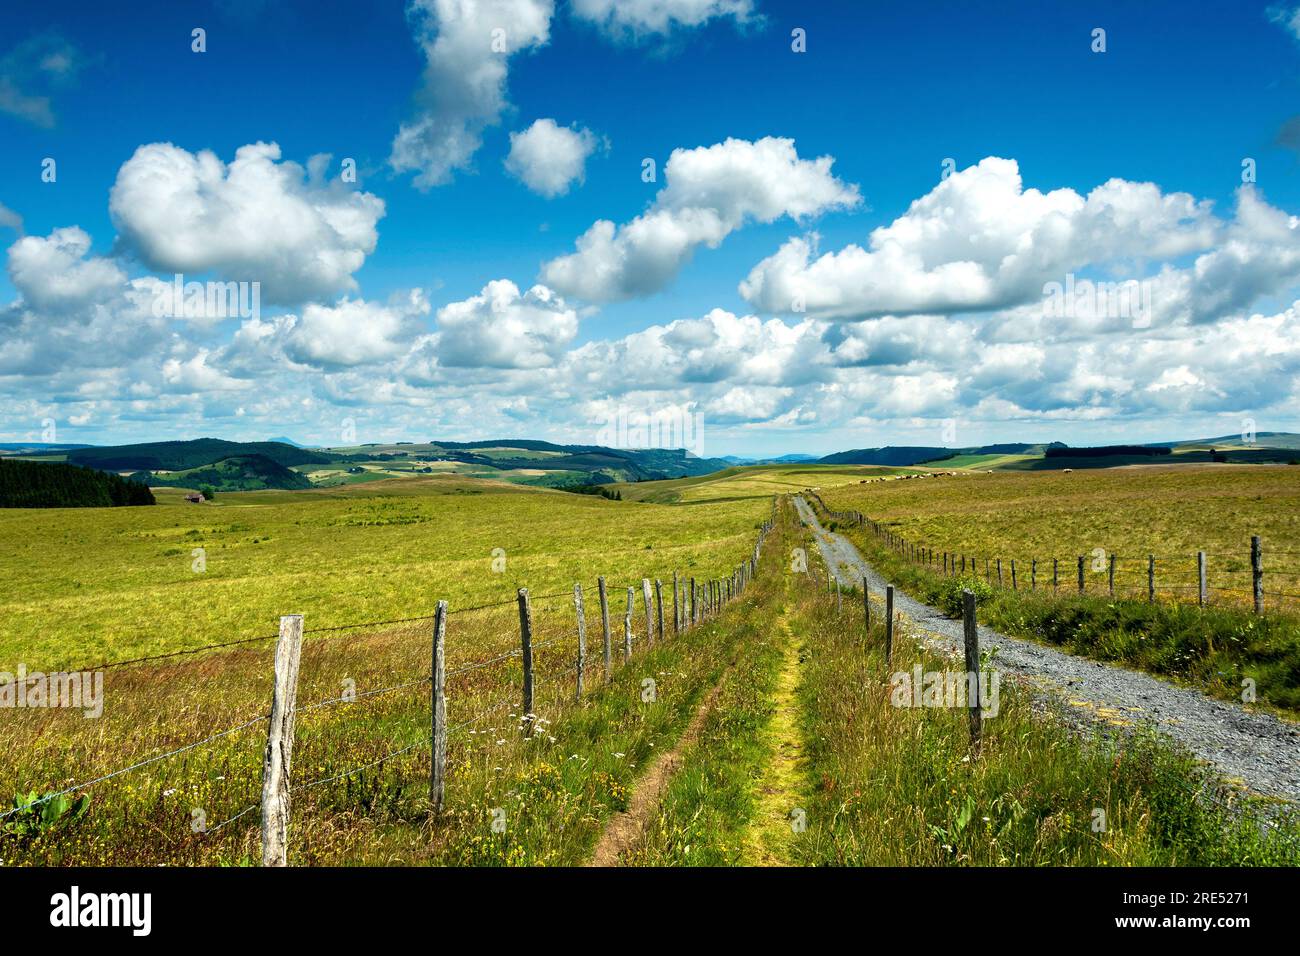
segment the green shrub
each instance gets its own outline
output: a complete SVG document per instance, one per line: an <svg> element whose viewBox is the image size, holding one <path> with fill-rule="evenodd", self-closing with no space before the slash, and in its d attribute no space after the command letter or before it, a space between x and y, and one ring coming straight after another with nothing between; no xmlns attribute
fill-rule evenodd
<svg viewBox="0 0 1300 956"><path fill-rule="evenodd" d="M977 607L983 604L993 597L993 588L989 583L974 576L957 577L942 580L937 600L939 608L950 618L960 618L963 613L963 591L968 589L972 591L975 597Z"/></svg>

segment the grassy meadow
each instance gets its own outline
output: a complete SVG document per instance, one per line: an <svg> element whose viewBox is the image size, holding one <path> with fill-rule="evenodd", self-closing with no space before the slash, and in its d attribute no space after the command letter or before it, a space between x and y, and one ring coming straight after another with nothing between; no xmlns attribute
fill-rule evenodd
<svg viewBox="0 0 1300 956"><path fill-rule="evenodd" d="M521 585L539 594L570 589L577 580L594 589L596 575L607 575L611 586L679 572L703 578L727 573L747 551L771 503L756 496L712 501L692 509L643 507L587 496L461 478L429 476L315 490L230 493L202 505L185 504L180 490L160 489L155 507L104 509L6 509L0 512L0 573L7 585L0 599L0 670L24 662L30 670L96 664L275 632L279 615L304 612L308 628L407 618L430 613L439 599L456 609L510 599ZM197 571L195 549L201 549L205 570Z"/></svg>

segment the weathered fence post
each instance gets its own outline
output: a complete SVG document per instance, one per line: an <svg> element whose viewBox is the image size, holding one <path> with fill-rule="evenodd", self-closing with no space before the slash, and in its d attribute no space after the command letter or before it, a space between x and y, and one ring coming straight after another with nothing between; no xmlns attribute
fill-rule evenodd
<svg viewBox="0 0 1300 956"><path fill-rule="evenodd" d="M1031 559L1031 591L1036 591L1037 571L1037 559Z"/></svg>
<svg viewBox="0 0 1300 956"><path fill-rule="evenodd" d="M287 615L280 618L279 635L274 655L274 687L263 766L261 807L262 865L270 867L287 866L287 845L290 814L290 778L297 688L303 625L303 615Z"/></svg>
<svg viewBox="0 0 1300 956"><path fill-rule="evenodd" d="M661 642L665 639L664 628L664 620L662 594L662 584L659 579L655 579L654 584L656 615L658 633L658 637Z"/></svg>
<svg viewBox="0 0 1300 956"><path fill-rule="evenodd" d="M677 584L677 571L672 571L672 630L673 636L677 636L681 631L681 607L677 606L677 589L679 589L679 584Z"/></svg>
<svg viewBox="0 0 1300 956"><path fill-rule="evenodd" d="M979 689L980 661L975 594L966 588L963 592L963 619L965 660L967 672L971 747L973 756L978 756L980 750L982 715Z"/></svg>
<svg viewBox="0 0 1300 956"><path fill-rule="evenodd" d="M654 643L653 608L653 602L651 584L649 578L642 578L642 592L646 624L647 646L652 647Z"/></svg>
<svg viewBox="0 0 1300 956"><path fill-rule="evenodd" d="M999 589L1003 587L1003 575L1002 562L999 556L996 560L996 569L998 585Z"/></svg>
<svg viewBox="0 0 1300 956"><path fill-rule="evenodd" d="M586 656L586 640L585 613L580 582L574 584L574 599L576 615L578 641L576 691L576 699L580 700L583 694Z"/></svg>
<svg viewBox="0 0 1300 956"><path fill-rule="evenodd" d="M447 601L438 601L436 608L432 639L431 724L431 744L432 750L430 788L430 800L435 812L441 813L445 803L445 782L447 758L447 738L445 684L445 634Z"/></svg>
<svg viewBox="0 0 1300 956"><path fill-rule="evenodd" d="M1115 586L1114 581L1115 577L1116 557L1113 553L1109 556L1108 577L1109 596L1113 597L1115 592Z"/></svg>
<svg viewBox="0 0 1300 956"><path fill-rule="evenodd" d="M1206 553L1203 551L1197 551L1198 580L1198 589L1199 605L1203 607L1207 602L1207 584L1206 561Z"/></svg>
<svg viewBox="0 0 1300 956"><path fill-rule="evenodd" d="M1015 559L1011 559L1010 564L1011 579L1013 591L1018 590L1017 566Z"/></svg>
<svg viewBox="0 0 1300 956"><path fill-rule="evenodd" d="M520 587L517 593L521 640L521 656L523 672L523 695L522 699L523 721L523 729L525 736L531 736L535 716L533 712L533 691L532 619L528 590Z"/></svg>
<svg viewBox="0 0 1300 956"><path fill-rule="evenodd" d="M835 590L836 596L836 612L837 616L842 615L842 588L837 585Z"/></svg>
<svg viewBox="0 0 1300 956"><path fill-rule="evenodd" d="M892 665L892 650L894 630L894 585L886 585L886 617L885 640L885 652L887 671Z"/></svg>
<svg viewBox="0 0 1300 956"><path fill-rule="evenodd" d="M1079 556L1077 560L1077 578L1078 590L1081 594L1085 592L1085 556Z"/></svg>
<svg viewBox="0 0 1300 956"><path fill-rule="evenodd" d="M1059 559L1053 557L1053 571L1052 584L1054 593L1058 591L1058 581Z"/></svg>
<svg viewBox="0 0 1300 956"><path fill-rule="evenodd" d="M870 602L869 586L867 577L863 576L862 580L864 619L864 630L868 637L871 623Z"/></svg>
<svg viewBox="0 0 1300 956"><path fill-rule="evenodd" d="M1155 571L1156 559L1154 554L1150 554L1148 560L1148 599L1149 603L1154 603L1155 599Z"/></svg>
<svg viewBox="0 0 1300 956"><path fill-rule="evenodd" d="M1251 536L1251 556L1254 611L1258 615L1263 613L1263 600L1264 596L1263 581L1262 546L1260 536Z"/></svg>
<svg viewBox="0 0 1300 956"><path fill-rule="evenodd" d="M690 580L690 626L695 626L699 620L698 593L696 580L693 576Z"/></svg>
<svg viewBox="0 0 1300 956"><path fill-rule="evenodd" d="M600 602L603 634L603 658L606 684L612 679L612 657L611 634L606 579L601 575L598 579L598 586Z"/></svg>
<svg viewBox="0 0 1300 956"><path fill-rule="evenodd" d="M635 598L635 588L629 584L627 588L627 605L624 622L624 662L630 661L632 656L632 621Z"/></svg>

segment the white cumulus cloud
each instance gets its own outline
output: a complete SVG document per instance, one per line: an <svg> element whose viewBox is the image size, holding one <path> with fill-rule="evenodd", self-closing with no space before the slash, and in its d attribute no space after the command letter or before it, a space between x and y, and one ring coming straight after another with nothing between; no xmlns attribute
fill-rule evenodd
<svg viewBox="0 0 1300 956"><path fill-rule="evenodd" d="M655 35L665 35L677 28L694 28L716 18L733 17L739 24L748 21L753 13L753 0L571 0L571 8L574 15L596 25L614 37L638 40Z"/></svg>
<svg viewBox="0 0 1300 956"><path fill-rule="evenodd" d="M486 285L479 295L441 307L437 313L438 336L436 351L438 362L442 367L514 369L527 369L550 366L577 334L578 314L550 289L538 284L522 294L517 286L509 280L494 280Z"/></svg>
<svg viewBox="0 0 1300 956"><path fill-rule="evenodd" d="M732 139L707 147L674 150L664 170L667 183L647 212L620 226L606 220L597 221L576 241L576 252L544 263L541 280L564 294L593 302L609 302L652 294L666 288L700 245L715 247L747 221L771 222L784 215L800 221L832 209L851 207L859 201L857 189L832 175L833 158L800 159L792 139L767 137L754 142Z"/></svg>
<svg viewBox="0 0 1300 956"><path fill-rule="evenodd" d="M340 183L319 183L295 162L280 162L280 148L272 142L241 146L228 166L211 151L192 153L168 143L142 145L119 171L110 195L110 212L124 240L149 267L166 272L193 273L213 272L235 281L260 282L263 301L292 304L356 289L354 274L378 243L377 222L385 213L385 203L373 194L351 190Z"/></svg>
<svg viewBox="0 0 1300 956"><path fill-rule="evenodd" d="M524 131L510 133L510 150L504 167L531 190L547 198L553 198L568 192L572 184L584 182L586 160L596 148L597 140L593 133L583 128L559 126L554 119L544 118L536 121Z"/></svg>
<svg viewBox="0 0 1300 956"><path fill-rule="evenodd" d="M407 13L426 60L421 88L416 95L416 115L402 124L393 141L389 162L396 172L415 172L414 185L424 190L450 181L454 172L468 168L481 144L484 131L498 122L507 105L506 88L510 56L548 43L553 0L412 0Z"/></svg>

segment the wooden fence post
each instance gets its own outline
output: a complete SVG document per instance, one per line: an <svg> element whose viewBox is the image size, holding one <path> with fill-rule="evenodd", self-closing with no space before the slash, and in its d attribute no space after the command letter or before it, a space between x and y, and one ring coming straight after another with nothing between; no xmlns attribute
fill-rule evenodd
<svg viewBox="0 0 1300 956"><path fill-rule="evenodd" d="M836 597L836 612L837 616L842 615L842 588L837 585L835 589Z"/></svg>
<svg viewBox="0 0 1300 956"><path fill-rule="evenodd" d="M1081 594L1085 592L1085 556L1079 556L1077 560L1077 578L1078 590Z"/></svg>
<svg viewBox="0 0 1300 956"><path fill-rule="evenodd" d="M699 616L697 584L695 578L691 576L690 583L690 600L689 604L690 622L690 626L695 626L698 622Z"/></svg>
<svg viewBox="0 0 1300 956"><path fill-rule="evenodd" d="M673 597L672 606L674 629L674 636L679 635L681 630L681 624L679 602L679 579L678 572L673 571L672 591Z"/></svg>
<svg viewBox="0 0 1300 956"><path fill-rule="evenodd" d="M867 577L863 576L862 581L864 616L864 630L869 638L869 632L871 623L869 586Z"/></svg>
<svg viewBox="0 0 1300 956"><path fill-rule="evenodd" d="M1207 604L1207 584L1206 561L1206 553L1203 551L1197 551L1198 580L1198 589L1199 605L1203 607Z"/></svg>
<svg viewBox="0 0 1300 956"><path fill-rule="evenodd" d="M892 665L892 650L894 630L894 585L886 585L886 617L885 640L885 652L887 671Z"/></svg>
<svg viewBox="0 0 1300 956"><path fill-rule="evenodd" d="M664 619L662 595L662 584L659 579L655 579L654 586L657 626L659 641L665 640L664 627Z"/></svg>
<svg viewBox="0 0 1300 956"><path fill-rule="evenodd" d="M521 655L523 671L523 694L522 699L523 721L523 729L525 736L531 736L535 716L533 712L533 690L532 624L531 609L527 588L519 588L517 594L521 641Z"/></svg>
<svg viewBox="0 0 1300 956"><path fill-rule="evenodd" d="M1059 559L1053 557L1053 571L1052 584L1054 593L1058 591L1058 583Z"/></svg>
<svg viewBox="0 0 1300 956"><path fill-rule="evenodd" d="M963 619L965 660L967 672L971 747L973 756L978 756L980 749L982 716L979 692L980 661L975 596L973 592L966 588L963 592Z"/></svg>
<svg viewBox="0 0 1300 956"><path fill-rule="evenodd" d="M583 694L586 657L586 640L585 613L580 582L574 584L574 598L577 626L578 645L576 679L576 699L580 700Z"/></svg>
<svg viewBox="0 0 1300 956"><path fill-rule="evenodd" d="M440 600L437 604L432 638L431 735L432 757L431 761L430 800L435 812L442 813L445 803L445 782L447 759L447 738L445 684L445 634L447 602Z"/></svg>
<svg viewBox="0 0 1300 956"><path fill-rule="evenodd" d="M290 780L297 688L303 625L303 615L287 615L280 618L279 635L274 655L274 688L263 767L261 809L262 865L270 867L287 866L287 847L290 812Z"/></svg>
<svg viewBox="0 0 1300 956"><path fill-rule="evenodd" d="M1003 587L1003 575L1002 562L999 556L996 560L996 570L999 589Z"/></svg>
<svg viewBox="0 0 1300 956"><path fill-rule="evenodd" d="M1263 600L1264 596L1263 581L1262 543L1259 536L1252 536L1251 543L1252 584L1253 588L1254 610L1257 615L1263 614Z"/></svg>
<svg viewBox="0 0 1300 956"><path fill-rule="evenodd" d="M624 662L630 661L632 656L632 621L635 598L635 588L629 584L627 588L627 605L624 622Z"/></svg>
<svg viewBox="0 0 1300 956"><path fill-rule="evenodd" d="M1018 590L1017 566L1015 559L1011 559L1010 564L1011 579L1013 591Z"/></svg>
<svg viewBox="0 0 1300 956"><path fill-rule="evenodd" d="M1037 559L1031 559L1031 590L1036 592L1037 570Z"/></svg>
<svg viewBox="0 0 1300 956"><path fill-rule="evenodd" d="M601 575L598 579L598 586L600 602L603 634L603 658L606 684L612 679L612 659L611 634L606 579Z"/></svg>
<svg viewBox="0 0 1300 956"><path fill-rule="evenodd" d="M1114 582L1115 576L1116 557L1113 553L1109 555L1108 580L1109 593L1112 598L1115 592L1115 586Z"/></svg>
<svg viewBox="0 0 1300 956"><path fill-rule="evenodd" d="M1156 559L1154 554L1150 554L1148 560L1148 599L1149 603L1154 603L1155 599L1155 571Z"/></svg>
<svg viewBox="0 0 1300 956"><path fill-rule="evenodd" d="M647 641L647 646L652 647L654 643L653 608L653 602L651 584L649 578L642 578L642 590L643 602L645 613Z"/></svg>

